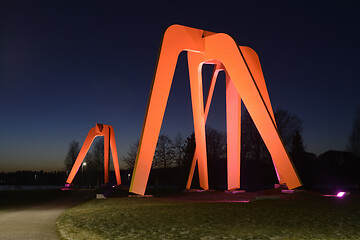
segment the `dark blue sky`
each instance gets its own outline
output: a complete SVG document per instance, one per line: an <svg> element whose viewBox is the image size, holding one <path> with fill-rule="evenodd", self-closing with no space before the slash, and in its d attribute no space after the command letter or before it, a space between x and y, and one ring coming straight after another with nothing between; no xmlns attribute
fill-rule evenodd
<svg viewBox="0 0 360 240"><path fill-rule="evenodd" d="M0 1L0 171L25 170L61 170L69 143L74 139L82 144L88 131L96 122L113 125L115 131L119 154L124 156L129 145L137 140L140 136L148 98L162 34L167 27L175 23L216 32L223 32L232 36L240 45L252 47L259 55L273 108L285 110L300 117L304 125L303 136L307 151L319 154L329 149L341 150L345 149L356 109L360 105L359 94L360 84L358 75L360 47L358 5L352 1L276 1L239 1L233 2L167 1L165 5L152 1L145 4L138 1L125 2L121 1ZM186 57L181 53L178 63L161 133L173 136L180 132L186 137L192 132L192 118ZM221 130L225 129L225 81L218 81L208 121L210 126Z"/></svg>

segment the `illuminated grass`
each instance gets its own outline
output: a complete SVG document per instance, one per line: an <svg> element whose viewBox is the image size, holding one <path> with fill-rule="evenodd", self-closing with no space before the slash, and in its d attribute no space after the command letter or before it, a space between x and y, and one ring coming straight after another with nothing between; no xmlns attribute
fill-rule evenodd
<svg viewBox="0 0 360 240"><path fill-rule="evenodd" d="M111 199L94 200L71 209L64 213L57 221L57 225L60 236L64 239L360 239L360 204L354 199L317 198L304 200L266 200L247 203L208 203L171 201L157 198L117 198Z"/></svg>

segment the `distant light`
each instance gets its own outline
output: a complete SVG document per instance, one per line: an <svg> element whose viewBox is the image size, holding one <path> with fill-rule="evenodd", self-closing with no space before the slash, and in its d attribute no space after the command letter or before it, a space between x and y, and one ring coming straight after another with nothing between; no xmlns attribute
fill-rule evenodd
<svg viewBox="0 0 360 240"><path fill-rule="evenodd" d="M86 162L85 163L84 161L83 166L86 166Z"/></svg>
<svg viewBox="0 0 360 240"><path fill-rule="evenodd" d="M345 196L346 192L340 192L335 196L340 197L341 197Z"/></svg>

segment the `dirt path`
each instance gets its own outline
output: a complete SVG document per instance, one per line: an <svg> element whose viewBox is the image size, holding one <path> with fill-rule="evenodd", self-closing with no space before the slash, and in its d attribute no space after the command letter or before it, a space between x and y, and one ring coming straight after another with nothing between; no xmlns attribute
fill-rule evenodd
<svg viewBox="0 0 360 240"><path fill-rule="evenodd" d="M40 240L48 240L59 239L56 229L55 223L60 214L69 208L85 200L84 198L75 198L67 197L60 200L52 201L47 203L37 204L17 209L10 210L0 213L0 240L7 240L18 239L25 240L29 239Z"/></svg>

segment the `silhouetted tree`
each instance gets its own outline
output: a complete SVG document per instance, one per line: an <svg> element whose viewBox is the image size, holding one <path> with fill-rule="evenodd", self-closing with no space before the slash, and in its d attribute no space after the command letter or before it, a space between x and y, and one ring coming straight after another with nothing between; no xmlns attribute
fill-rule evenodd
<svg viewBox="0 0 360 240"><path fill-rule="evenodd" d="M206 128L206 144L209 182L212 188L213 187L226 184L226 146L226 137L225 133L219 131L208 126ZM184 146L184 161L185 171L183 175L186 181L189 172L190 166L192 162L196 145L194 132L186 140ZM192 186L198 187L198 173L195 169Z"/></svg>
<svg viewBox="0 0 360 240"><path fill-rule="evenodd" d="M242 150L244 158L261 160L266 159L270 157L269 153L259 133L248 112L245 109L242 113ZM303 128L301 119L295 115L293 115L284 110L279 110L274 113L277 126L279 133L286 148L288 152L292 151L293 149L293 143L303 145L302 140L302 132ZM295 140L302 142L295 142L294 143L294 138L299 138ZM294 146L296 148L301 146Z"/></svg>
<svg viewBox="0 0 360 240"><path fill-rule="evenodd" d="M209 185L213 188L218 187L222 187L226 185L226 160L227 154L226 133L222 132L207 126L206 129L206 144L208 164L208 169Z"/></svg>
<svg viewBox="0 0 360 240"><path fill-rule="evenodd" d="M242 112L241 129L241 155L243 160L248 161L248 160L252 161L257 160L259 161L270 157L267 149L259 133L248 112L245 108Z"/></svg>
<svg viewBox="0 0 360 240"><path fill-rule="evenodd" d="M295 134L298 133L301 137L303 129L303 125L302 121L298 116L291 114L288 112L284 110L279 110L274 113L276 122L277 124L278 130L285 146L288 151L292 151L292 145Z"/></svg>
<svg viewBox="0 0 360 240"><path fill-rule="evenodd" d="M184 140L181 134L180 133L176 135L173 141L173 145L174 157L175 160L178 168L182 167L183 163L184 151Z"/></svg>
<svg viewBox="0 0 360 240"><path fill-rule="evenodd" d="M170 166L173 165L174 161L174 153L172 140L166 135L160 135L158 141L156 149L154 158L154 162L155 166L157 166L161 167L165 169Z"/></svg>
<svg viewBox="0 0 360 240"><path fill-rule="evenodd" d="M207 156L210 162L211 161L216 161L220 159L225 159L227 151L226 146L226 137L225 133L219 131L208 126L206 128L206 138Z"/></svg>
<svg viewBox="0 0 360 240"><path fill-rule="evenodd" d="M360 107L357 111L353 121L353 125L351 133L349 137L348 150L349 151L353 153L355 155L359 157L360 157Z"/></svg>
<svg viewBox="0 0 360 240"><path fill-rule="evenodd" d="M193 157L195 150L196 143L195 142L195 136L193 132L185 141L184 146L184 153L183 160L185 168L186 169L188 170L190 167Z"/></svg>
<svg viewBox="0 0 360 240"><path fill-rule="evenodd" d="M74 140L69 144L68 152L64 161L65 165L67 171L70 171L72 168L78 155L80 150L79 146L79 142L78 142Z"/></svg>
<svg viewBox="0 0 360 240"><path fill-rule="evenodd" d="M301 135L299 131L297 130L294 135L292 140L291 151L294 155L301 155L305 152L305 148L303 144L303 140Z"/></svg>
<svg viewBox="0 0 360 240"><path fill-rule="evenodd" d="M137 141L129 146L129 151L128 149L127 153L125 157L123 157L123 160L126 164L129 170L133 170L134 168L137 155L137 153L139 145L139 140L137 140Z"/></svg>
<svg viewBox="0 0 360 240"><path fill-rule="evenodd" d="M103 172L104 170L104 138L102 137L98 137L93 143L91 147L91 152L87 154L85 161L89 163L92 170L97 170L95 171Z"/></svg>
<svg viewBox="0 0 360 240"><path fill-rule="evenodd" d="M226 146L226 137L225 133L219 131L208 126L206 126L206 141L207 157L209 162L215 162L221 159L225 159L227 151ZM194 154L195 150L195 136L193 132L186 140L183 148L184 162L187 162L187 165L190 165L193 159Z"/></svg>
<svg viewBox="0 0 360 240"><path fill-rule="evenodd" d="M88 181L92 182L94 182L90 180L95 180L95 185L98 186L102 183L103 183L104 171L104 138L102 137L97 137L94 141L91 147L84 160L87 164L84 168L84 172L86 172L92 177L88 177ZM109 151L110 157L111 155Z"/></svg>
<svg viewBox="0 0 360 240"><path fill-rule="evenodd" d="M276 176L270 154L264 142L245 107L242 112L241 141L241 150L242 172L242 184L246 184L242 187L247 187L256 189L276 182ZM293 141L298 141L298 144L302 143L301 133L302 131L302 121L296 116L290 114L283 110L275 112L275 118L280 135L286 148L289 153L292 149ZM293 147L299 147L298 145Z"/></svg>

